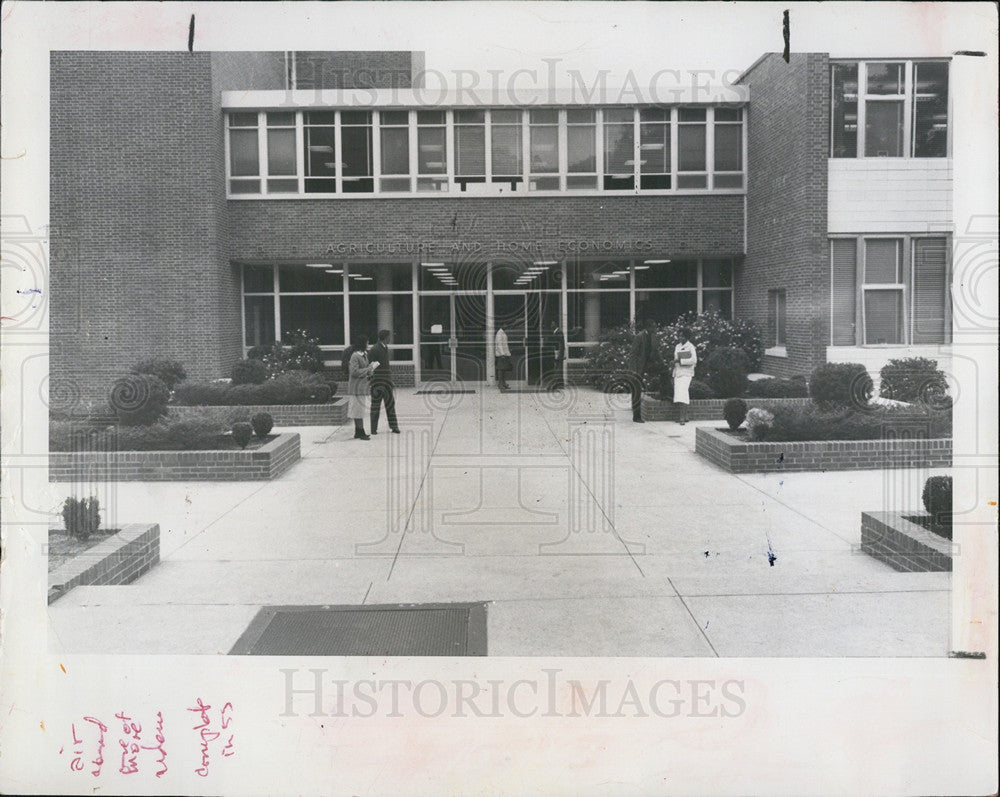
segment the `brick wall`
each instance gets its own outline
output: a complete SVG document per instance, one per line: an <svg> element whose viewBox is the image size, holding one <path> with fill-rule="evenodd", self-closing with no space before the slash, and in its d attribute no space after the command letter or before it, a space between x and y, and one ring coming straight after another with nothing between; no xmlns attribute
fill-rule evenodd
<svg viewBox="0 0 1000 797"><path fill-rule="evenodd" d="M650 250L615 249L585 252L588 256L631 257L651 253L667 257L734 256L743 251L743 198L737 194L720 196L592 197L536 197L488 198L477 197L328 200L229 200L229 238L231 258L244 261L326 257L337 260L370 261L378 257L403 261L417 259L422 255L454 259L485 260L498 258L498 242L503 242L506 257L522 260L536 259L540 255L567 255L558 245L565 241L651 241ZM365 251L365 244L382 247L374 255ZM330 249L344 243L348 251ZM419 242L427 246L424 250L414 249Z"/></svg>
<svg viewBox="0 0 1000 797"><path fill-rule="evenodd" d="M275 427L316 426L342 425L346 421L347 401L344 397L325 404L273 405L227 406L186 406L172 405L169 410L169 416L180 418L195 418L207 415L217 417L225 423L232 423L234 418L249 420L254 414L264 412L271 414ZM411 369L410 384L413 382Z"/></svg>
<svg viewBox="0 0 1000 797"><path fill-rule="evenodd" d="M952 463L952 439L900 439L844 441L774 442L750 442L738 439L724 431L700 426L696 431L696 452L715 464L733 473L845 470L868 470L919 467L950 467Z"/></svg>
<svg viewBox="0 0 1000 797"><path fill-rule="evenodd" d="M644 394L641 405L642 418L646 421L675 421L679 418L677 405L671 401L662 401ZM688 408L688 420L694 421L703 420L724 420L723 411L728 399L702 399L691 401ZM757 408L769 409L778 406L804 406L812 401L808 398L785 398L781 399L745 398L748 409Z"/></svg>
<svg viewBox="0 0 1000 797"><path fill-rule="evenodd" d="M50 325L52 394L69 379L83 400L104 400L111 380L146 355L157 354L179 358L192 378L208 378L226 372L239 355L240 333L237 273L225 255L225 190L221 115L207 52L52 52L50 63L51 95L51 318Z"/></svg>
<svg viewBox="0 0 1000 797"><path fill-rule="evenodd" d="M805 373L825 361L825 347L829 340L829 260L827 238L827 203L829 120L829 67L826 53L792 54L787 65L778 53L765 55L740 81L749 87L748 134L747 254L735 277L735 314L754 320L766 331L768 323L768 289L786 289L786 358L765 356L763 371L780 376Z"/></svg>
<svg viewBox="0 0 1000 797"><path fill-rule="evenodd" d="M296 433L284 433L257 449L217 451L155 451L49 452L49 482L134 481L252 481L273 479L288 470L300 457L300 436Z"/></svg>
<svg viewBox="0 0 1000 797"><path fill-rule="evenodd" d="M861 550L900 572L952 572L953 553L957 547L953 543L906 519L900 512L864 512L862 516L861 539Z"/></svg>
<svg viewBox="0 0 1000 797"><path fill-rule="evenodd" d="M128 524L116 535L98 544L59 567L49 575L48 604L52 602L76 586L129 584L160 562L160 530L158 524Z"/></svg>

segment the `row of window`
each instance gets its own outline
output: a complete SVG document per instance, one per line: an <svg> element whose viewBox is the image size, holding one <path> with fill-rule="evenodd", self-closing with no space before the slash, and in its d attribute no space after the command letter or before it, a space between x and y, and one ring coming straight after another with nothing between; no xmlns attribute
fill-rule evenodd
<svg viewBox="0 0 1000 797"><path fill-rule="evenodd" d="M738 190L744 187L743 110L729 107L648 107L634 108L263 111L244 111L227 113L228 181L230 196L309 194L383 194L435 192L514 193L537 191L603 191Z"/></svg>
<svg viewBox="0 0 1000 797"><path fill-rule="evenodd" d="M831 156L837 158L874 157L948 157L948 88L949 64L945 61L834 62L831 66Z"/></svg>

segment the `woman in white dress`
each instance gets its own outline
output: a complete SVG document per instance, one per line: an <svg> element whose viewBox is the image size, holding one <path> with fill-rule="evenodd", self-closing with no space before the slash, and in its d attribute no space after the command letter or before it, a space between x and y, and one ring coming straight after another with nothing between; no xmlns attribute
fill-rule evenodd
<svg viewBox="0 0 1000 797"><path fill-rule="evenodd" d="M673 402L678 405L679 421L681 425L687 422L690 399L689 394L689 388L694 375L697 362L697 351L690 339L690 332L686 329L681 329L680 334L681 342L675 346L673 360Z"/></svg>
<svg viewBox="0 0 1000 797"><path fill-rule="evenodd" d="M367 355L367 338L363 335L357 335L354 340L352 347L344 354L348 359L348 385L347 389L348 403L347 414L348 418L353 419L355 424L355 439L369 440L370 436L365 432L363 422L365 417L369 414L370 388L370 378L375 366L369 363Z"/></svg>

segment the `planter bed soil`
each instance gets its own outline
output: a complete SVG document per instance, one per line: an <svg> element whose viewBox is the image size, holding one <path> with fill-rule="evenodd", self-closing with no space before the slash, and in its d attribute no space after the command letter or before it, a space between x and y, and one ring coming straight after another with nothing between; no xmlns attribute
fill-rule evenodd
<svg viewBox="0 0 1000 797"><path fill-rule="evenodd" d="M642 398L642 418L646 421L676 421L678 417L677 405L670 401L662 401L651 396L644 394ZM689 403L688 420L692 421L709 420L723 420L723 409L727 399L694 399ZM748 408L767 408L779 406L793 406L810 404L811 398L745 398Z"/></svg>
<svg viewBox="0 0 1000 797"><path fill-rule="evenodd" d="M908 518L915 516L894 512L863 512L862 516L861 547L864 552L900 572L950 572L956 548L951 541L925 528L922 523L916 523ZM918 517L930 524L931 518L925 515Z"/></svg>
<svg viewBox="0 0 1000 797"><path fill-rule="evenodd" d="M249 481L273 479L290 468L300 457L300 436L296 433L285 433L272 436L255 448L240 449L233 444L231 448L193 451L105 451L51 452L49 456L49 480L53 482L132 481Z"/></svg>
<svg viewBox="0 0 1000 797"><path fill-rule="evenodd" d="M67 534L59 531L49 533L49 555L48 600L50 604L76 586L103 585L121 585L130 583L156 565L160 558L160 532L158 524L128 524L116 533L97 533L85 542L67 541ZM75 545L78 550L72 555L69 549Z"/></svg>
<svg viewBox="0 0 1000 797"><path fill-rule="evenodd" d="M952 440L948 438L815 441L799 442L752 442L734 435L730 430L699 427L696 431L696 453L731 473L845 470L854 470L921 467L950 467L952 463Z"/></svg>
<svg viewBox="0 0 1000 797"><path fill-rule="evenodd" d="M193 417L203 417L207 414L212 415L217 413L220 419L226 420L236 415L249 419L254 414L266 412L272 416L275 427L316 426L334 426L346 423L347 402L342 396L324 404L256 405L201 406L170 405L169 411L171 415L178 418Z"/></svg>

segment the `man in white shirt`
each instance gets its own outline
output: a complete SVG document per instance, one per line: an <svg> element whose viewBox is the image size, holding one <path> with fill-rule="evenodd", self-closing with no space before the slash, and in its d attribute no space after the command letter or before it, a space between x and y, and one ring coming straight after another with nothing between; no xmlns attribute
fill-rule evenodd
<svg viewBox="0 0 1000 797"><path fill-rule="evenodd" d="M498 328L495 337L495 351L496 371L498 387L502 390L508 390L509 386L506 381L507 375L511 368L511 356L506 333L502 328Z"/></svg>

